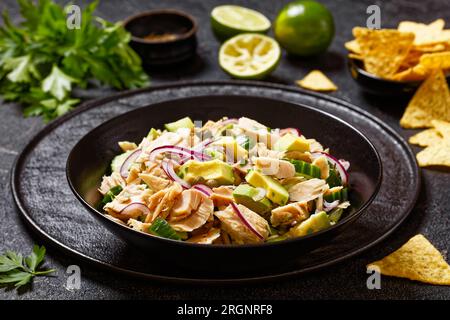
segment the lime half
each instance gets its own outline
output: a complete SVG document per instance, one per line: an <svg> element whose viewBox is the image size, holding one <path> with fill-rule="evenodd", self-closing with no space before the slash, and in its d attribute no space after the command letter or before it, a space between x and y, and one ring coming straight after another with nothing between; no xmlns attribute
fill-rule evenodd
<svg viewBox="0 0 450 320"><path fill-rule="evenodd" d="M238 35L226 41L221 47L219 53L219 63L222 69L235 78L242 79L261 79L270 74L276 68L281 56L281 49L277 42L273 39L267 36L255 33L247 33Z"/></svg>
<svg viewBox="0 0 450 320"><path fill-rule="evenodd" d="M270 21L262 14L254 10L239 6L231 5L222 5L214 8L211 13L211 22L212 28L217 37L222 40L225 40L238 34L250 32L261 33L265 33L270 29L271 25Z"/></svg>

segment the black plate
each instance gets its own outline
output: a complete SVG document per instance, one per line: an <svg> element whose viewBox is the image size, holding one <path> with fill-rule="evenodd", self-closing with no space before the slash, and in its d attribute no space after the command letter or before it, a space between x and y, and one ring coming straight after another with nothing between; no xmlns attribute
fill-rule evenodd
<svg viewBox="0 0 450 320"><path fill-rule="evenodd" d="M221 283L268 280L319 269L357 254L379 242L392 232L409 214L417 198L420 182L418 170L414 156L405 142L391 129L374 117L343 101L322 95L308 92L285 86L246 82L212 82L206 83L177 84L124 93L108 98L89 103L49 125L31 141L19 157L12 173L12 185L14 197L22 215L32 228L49 241L66 252L100 266L127 274L153 279L182 282ZM385 175L378 196L361 217L351 227L325 246L306 255L292 266L281 264L277 267L252 273L245 273L232 277L223 274L220 265L208 272L201 272L181 268L178 257L172 257L172 263L161 265L155 262L155 256L149 257L127 245L108 232L87 213L73 195L65 178L65 164L69 152L82 136L106 120L130 110L153 103L189 96L212 95L227 95L273 97L283 100L314 106L342 118L363 132L379 150Z"/></svg>
<svg viewBox="0 0 450 320"><path fill-rule="evenodd" d="M249 96L228 96L209 95L198 97L190 97L158 103L123 114L97 127L81 139L72 150L67 161L67 175L69 184L77 197L96 218L111 231L128 243L139 247L148 254L153 255L164 252L164 257L175 256L180 257L180 264L195 270L203 269L208 270L220 264L229 274L238 275L246 271L251 272L278 265L281 260L286 266L305 256L311 251L328 242L349 226L360 216L375 197L381 183L382 167L377 151L367 138L357 130L348 124L331 115L310 107L274 99ZM350 173L350 201L353 205L346 212L346 216L334 226L316 233L286 241L251 245L235 245L207 246L161 238L133 230L108 218L96 209L100 200L98 189L103 175L108 174L111 161L120 151L117 142L127 140L139 143L152 127L162 129L165 124L187 116L194 120L205 123L209 120L217 120L224 116L231 118L248 117L274 128L297 127L307 137L313 137L332 150L334 156L350 161L352 169ZM274 110L279 112L278 117L273 117ZM348 148L344 141L349 142L352 147Z"/></svg>

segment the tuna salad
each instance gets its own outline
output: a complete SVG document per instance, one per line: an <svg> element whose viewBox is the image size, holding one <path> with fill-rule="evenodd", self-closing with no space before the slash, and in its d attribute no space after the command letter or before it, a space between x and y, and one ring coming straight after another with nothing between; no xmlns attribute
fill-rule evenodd
<svg viewBox="0 0 450 320"><path fill-rule="evenodd" d="M187 117L174 122L166 124L163 129L152 129L140 142L120 141L119 146L122 152L113 159L110 174L103 177L99 189L102 196L100 207L108 218L138 231L169 239L201 244L252 244L277 241L303 236L323 230L337 223L350 204L348 200L348 176L349 162L336 158L315 139L304 137L297 128L272 129L254 120L244 117L237 119L224 118L199 125Z"/></svg>

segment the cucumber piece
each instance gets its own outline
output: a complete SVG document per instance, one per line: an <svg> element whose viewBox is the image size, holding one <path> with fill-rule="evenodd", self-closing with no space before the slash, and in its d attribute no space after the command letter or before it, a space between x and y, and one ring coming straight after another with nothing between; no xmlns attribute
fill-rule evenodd
<svg viewBox="0 0 450 320"><path fill-rule="evenodd" d="M191 129L194 128L194 124L190 118L188 116L177 121L171 123L165 124L165 128L169 131L172 132L176 132L178 129L183 128L187 128Z"/></svg>
<svg viewBox="0 0 450 320"><path fill-rule="evenodd" d="M121 154L117 156L112 160L111 164L111 168L112 172L116 172L120 171L120 167L121 167L123 163L126 159L133 151L128 151L126 152Z"/></svg>
<svg viewBox="0 0 450 320"><path fill-rule="evenodd" d="M334 169L330 168L329 173L329 175L326 181L330 188L338 186L342 186L342 181L336 169Z"/></svg>
<svg viewBox="0 0 450 320"><path fill-rule="evenodd" d="M348 190L347 188L343 188L339 190L336 190L328 194L325 194L323 197L324 200L331 203L337 200L342 201L340 202L347 201L348 199Z"/></svg>
<svg viewBox="0 0 450 320"><path fill-rule="evenodd" d="M306 162L301 160L293 160L285 159L287 160L293 164L295 168L297 174L305 177L309 179L312 178L319 178L320 180L321 175L321 171L319 167Z"/></svg>
<svg viewBox="0 0 450 320"><path fill-rule="evenodd" d="M114 187L113 187L106 193L101 201L102 206L104 206L108 203L114 200L114 198L124 189L119 185Z"/></svg>
<svg viewBox="0 0 450 320"><path fill-rule="evenodd" d="M334 208L329 214L329 219L332 224L333 224L337 223L340 219L342 215L344 210L341 208Z"/></svg>
<svg viewBox="0 0 450 320"><path fill-rule="evenodd" d="M155 219L155 220L150 226L148 229L149 233L158 236L165 238L176 240L181 240L181 238L175 230L169 225L167 221L159 217Z"/></svg>

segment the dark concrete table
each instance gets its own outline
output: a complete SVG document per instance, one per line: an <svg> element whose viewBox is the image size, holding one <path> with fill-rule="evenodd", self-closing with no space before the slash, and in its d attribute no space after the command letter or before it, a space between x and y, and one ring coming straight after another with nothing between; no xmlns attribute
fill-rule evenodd
<svg viewBox="0 0 450 320"><path fill-rule="evenodd" d="M367 275L365 269L365 264L391 252L417 233L424 233L446 256L450 241L450 198L447 193L450 188L450 173L422 170L423 184L420 198L412 214L396 232L381 244L359 256L322 271L273 283L224 287L177 286L133 279L103 271L89 265L84 265L55 249L48 248L47 264L58 269L57 277L36 279L31 291L23 292L0 290L0 299L136 299L140 298L163 299L245 299L249 298L274 299L450 299L450 290L446 287L432 286L394 278L382 278L381 290L368 290L366 286ZM375 1L358 1L329 0L325 2L335 17L337 32L333 43L327 54L316 58L299 60L283 57L280 65L269 81L291 84L312 68L320 68L338 85L339 90L332 95L351 102L381 118L406 138L413 133L401 129L397 123L407 102L400 100L373 98L362 93L351 78L346 68L344 42L351 38L351 30L353 26L366 24L366 7ZM172 71L152 72L152 85L182 80L215 80L228 78L220 69L217 62L218 43L213 37L209 23L209 13L213 7L221 3L238 3L257 9L272 19L286 1L264 0L238 1L186 0L157 1L145 0L102 0L97 12L99 16L115 21L142 10L155 8L170 7L188 11L197 18L200 28L198 35L199 43L197 63ZM43 243L22 222L14 205L9 184L10 171L16 156L25 145L44 125L39 118L23 119L20 106L10 103L1 103L0 113L0 252L10 249L28 253L34 243ZM395 27L400 20L416 20L427 22L442 17L450 24L450 2L443 0L415 1L400 0L396 1L376 1L381 6L382 27ZM72 264L80 264L82 272L81 290L70 291L66 289L66 267ZM9 9L14 21L20 21L16 0L1 0L0 10ZM112 91L104 90L94 90L82 93L88 99L107 95Z"/></svg>

